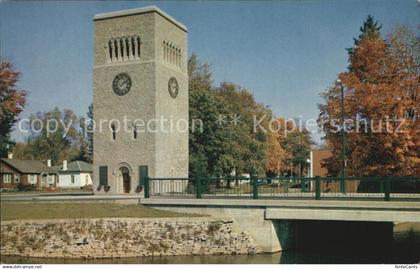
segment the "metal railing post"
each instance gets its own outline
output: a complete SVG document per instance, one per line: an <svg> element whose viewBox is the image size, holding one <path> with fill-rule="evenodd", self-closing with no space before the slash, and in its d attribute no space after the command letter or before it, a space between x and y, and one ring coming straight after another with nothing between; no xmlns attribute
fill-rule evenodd
<svg viewBox="0 0 420 269"><path fill-rule="evenodd" d="M391 182L389 177L385 177L383 178L385 186L384 187L385 191L384 192L384 199L385 201L389 201L390 199L391 186Z"/></svg>
<svg viewBox="0 0 420 269"><path fill-rule="evenodd" d="M380 181L380 193L385 193L384 184L385 186L384 182L384 178L383 177Z"/></svg>
<svg viewBox="0 0 420 269"><path fill-rule="evenodd" d="M301 188L301 192L304 192L305 191L304 186L305 183L303 178L300 179Z"/></svg>
<svg viewBox="0 0 420 269"><path fill-rule="evenodd" d="M258 199L258 190L257 179L255 178L252 179L253 189L253 199Z"/></svg>
<svg viewBox="0 0 420 269"><path fill-rule="evenodd" d="M145 188L144 191L144 197L146 198L150 198L149 185L149 177L147 176L145 177L144 188Z"/></svg>
<svg viewBox="0 0 420 269"><path fill-rule="evenodd" d="M321 198L321 178L318 176L316 176L315 179L315 193L316 197L315 195L316 200L320 200Z"/></svg>
<svg viewBox="0 0 420 269"><path fill-rule="evenodd" d="M201 177L197 176L196 179L196 197L197 199L201 199Z"/></svg>

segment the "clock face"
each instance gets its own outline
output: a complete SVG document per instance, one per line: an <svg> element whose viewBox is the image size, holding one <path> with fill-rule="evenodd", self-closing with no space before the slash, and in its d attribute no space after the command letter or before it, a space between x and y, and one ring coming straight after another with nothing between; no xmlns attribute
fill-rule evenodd
<svg viewBox="0 0 420 269"><path fill-rule="evenodd" d="M131 78L125 73L121 73L117 75L116 75L113 81L113 82L112 86L114 91L116 94L121 96L124 95L129 92L132 82L131 83Z"/></svg>
<svg viewBox="0 0 420 269"><path fill-rule="evenodd" d="M171 97L175 99L177 97L179 89L177 80L173 77L169 79L168 86L168 90Z"/></svg>

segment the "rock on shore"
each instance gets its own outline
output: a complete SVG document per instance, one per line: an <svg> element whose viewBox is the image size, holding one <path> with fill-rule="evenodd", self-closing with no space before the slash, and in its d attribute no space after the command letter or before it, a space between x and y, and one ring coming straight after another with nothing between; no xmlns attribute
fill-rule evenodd
<svg viewBox="0 0 420 269"><path fill-rule="evenodd" d="M9 255L33 257L63 258L106 258L156 256L189 255L252 254L261 252L247 232L237 231L232 220L218 220L206 218L185 218L149 219L120 218L116 219L44 220L8 221L1 222L1 255Z"/></svg>

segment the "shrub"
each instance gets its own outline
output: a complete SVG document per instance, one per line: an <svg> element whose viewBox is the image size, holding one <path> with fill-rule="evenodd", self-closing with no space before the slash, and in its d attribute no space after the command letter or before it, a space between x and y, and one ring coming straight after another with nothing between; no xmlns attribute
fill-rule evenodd
<svg viewBox="0 0 420 269"><path fill-rule="evenodd" d="M85 191L93 191L93 186L91 185L86 185L79 188L82 190Z"/></svg>
<svg viewBox="0 0 420 269"><path fill-rule="evenodd" d="M153 252L160 252L161 248L160 244L152 243L150 243L150 244L147 248L148 251Z"/></svg>
<svg viewBox="0 0 420 269"><path fill-rule="evenodd" d="M221 223L219 222L211 222L212 223L209 223L207 232L209 233L207 234L213 234L221 228Z"/></svg>
<svg viewBox="0 0 420 269"><path fill-rule="evenodd" d="M36 187L35 185L27 185L20 183L19 183L17 187L18 191L33 191L37 188Z"/></svg>
<svg viewBox="0 0 420 269"><path fill-rule="evenodd" d="M139 184L136 188L135 192L138 193L140 193L142 191L143 187L140 185Z"/></svg>

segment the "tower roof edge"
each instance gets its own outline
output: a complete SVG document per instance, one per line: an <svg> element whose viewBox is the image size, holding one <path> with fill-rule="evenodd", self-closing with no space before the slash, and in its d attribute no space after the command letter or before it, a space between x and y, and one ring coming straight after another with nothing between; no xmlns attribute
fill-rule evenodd
<svg viewBox="0 0 420 269"><path fill-rule="evenodd" d="M103 13L95 14L93 18L94 21L112 18L119 17L134 15L136 15L146 13L155 12L159 14L186 32L188 32L188 30L186 26L156 6L145 6L147 7L137 8L131 9L118 11Z"/></svg>

